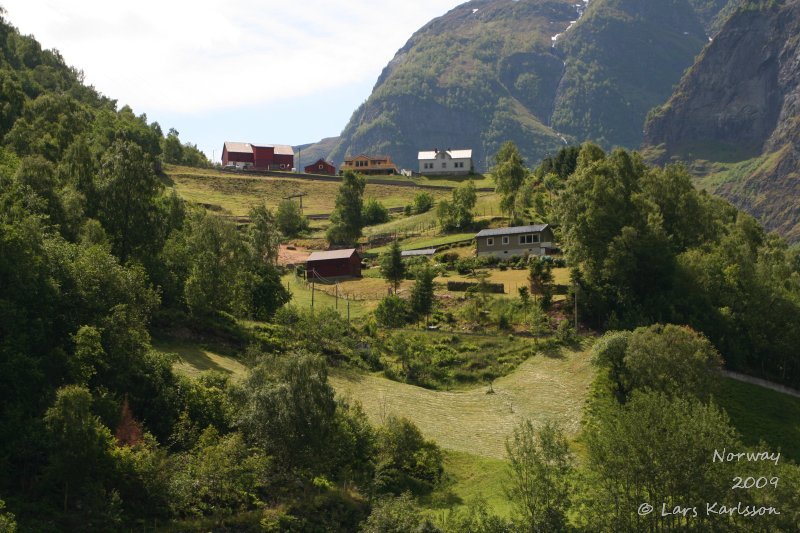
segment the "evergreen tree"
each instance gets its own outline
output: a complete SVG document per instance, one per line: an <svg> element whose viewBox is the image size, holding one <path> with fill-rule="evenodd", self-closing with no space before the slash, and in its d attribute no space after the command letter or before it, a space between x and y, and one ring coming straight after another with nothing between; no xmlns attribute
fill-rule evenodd
<svg viewBox="0 0 800 533"><path fill-rule="evenodd" d="M390 247L389 251L382 255L380 263L380 270L382 275L388 282L392 284L395 294L398 291L400 283L405 275L405 266L402 259L402 253L400 247L399 242L396 238Z"/></svg>
<svg viewBox="0 0 800 533"><path fill-rule="evenodd" d="M434 300L434 284L435 272L428 263L417 270L415 283L412 289L411 296L411 310L417 317L428 316L432 311Z"/></svg>

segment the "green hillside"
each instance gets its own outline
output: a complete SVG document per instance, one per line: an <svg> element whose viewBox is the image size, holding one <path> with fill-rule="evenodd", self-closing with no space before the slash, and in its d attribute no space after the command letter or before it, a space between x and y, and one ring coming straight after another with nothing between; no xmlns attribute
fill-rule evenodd
<svg viewBox="0 0 800 533"><path fill-rule="evenodd" d="M346 154L378 152L391 154L401 167L415 168L418 149L472 147L478 169L485 170L488 160L505 140L514 140L531 163L571 141L596 140L608 148L618 145L636 147L642 139L642 125L648 111L668 98L673 86L708 41L707 34L726 2L690 0L591 0L583 17L584 6L572 0L476 0L457 7L424 26L400 49L381 74L369 99L355 111L330 157L340 162Z"/></svg>

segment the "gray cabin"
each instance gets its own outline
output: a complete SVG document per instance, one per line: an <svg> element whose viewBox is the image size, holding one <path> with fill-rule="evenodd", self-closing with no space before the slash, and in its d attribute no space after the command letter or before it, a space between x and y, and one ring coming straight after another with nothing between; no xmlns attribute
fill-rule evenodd
<svg viewBox="0 0 800 533"><path fill-rule="evenodd" d="M547 224L533 225L483 230L476 235L477 251L477 256L495 256L501 258L507 258L515 256L536 255L540 256L547 255L548 250L554 248L552 228Z"/></svg>

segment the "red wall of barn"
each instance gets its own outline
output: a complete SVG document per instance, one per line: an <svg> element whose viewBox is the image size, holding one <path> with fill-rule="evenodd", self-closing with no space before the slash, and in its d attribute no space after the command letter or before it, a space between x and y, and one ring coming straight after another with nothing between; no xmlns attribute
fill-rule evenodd
<svg viewBox="0 0 800 533"><path fill-rule="evenodd" d="M230 162L234 162L253 163L253 155L248 153L234 152L228 152L227 148L223 148L222 162L224 166Z"/></svg>
<svg viewBox="0 0 800 533"><path fill-rule="evenodd" d="M261 147L253 146L254 168L259 169L269 169L273 165L275 156L273 147Z"/></svg>
<svg viewBox="0 0 800 533"><path fill-rule="evenodd" d="M312 277L311 271L313 270L317 275L325 278L329 278L345 276L361 277L361 263L359 255L355 254L348 259L332 259L319 261L307 262L308 277Z"/></svg>
<svg viewBox="0 0 800 533"><path fill-rule="evenodd" d="M275 154L274 159L273 168L278 169L282 169L289 170L294 167L294 155L285 155Z"/></svg>

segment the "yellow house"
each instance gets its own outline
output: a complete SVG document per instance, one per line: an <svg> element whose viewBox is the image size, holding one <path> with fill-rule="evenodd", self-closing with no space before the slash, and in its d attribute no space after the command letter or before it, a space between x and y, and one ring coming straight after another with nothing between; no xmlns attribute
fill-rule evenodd
<svg viewBox="0 0 800 533"><path fill-rule="evenodd" d="M399 173L397 166L392 161L390 156L382 155L371 156L362 154L355 157L345 158L344 162L340 167L340 174L347 170L365 174L390 174L394 175Z"/></svg>

